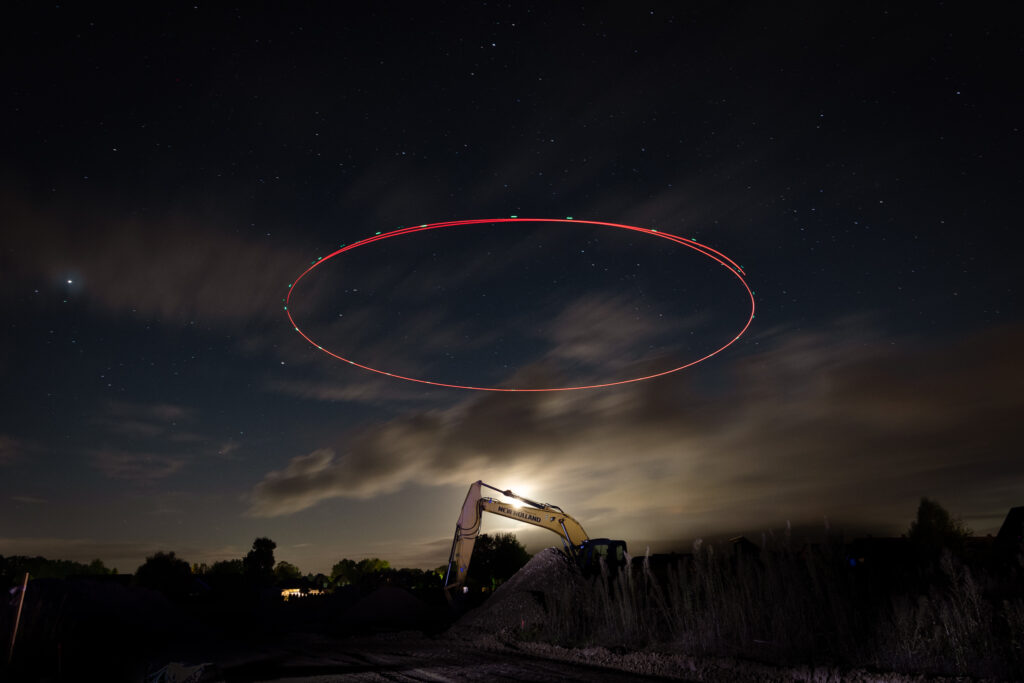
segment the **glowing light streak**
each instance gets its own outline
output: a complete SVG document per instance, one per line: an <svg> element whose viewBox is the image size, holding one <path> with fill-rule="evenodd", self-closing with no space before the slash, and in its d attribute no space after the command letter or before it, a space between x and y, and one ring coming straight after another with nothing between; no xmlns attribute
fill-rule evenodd
<svg viewBox="0 0 1024 683"><path fill-rule="evenodd" d="M654 229L600 221L581 220L568 217L564 219L544 218L513 218L477 219L450 221L399 228L385 233L377 232L372 236L341 247L326 256L317 259L289 285L284 308L287 316L295 330L314 347L337 359L359 368L385 376L427 385L466 390L501 392L539 392L570 391L602 388L644 381L675 373L698 364L720 353L740 339L754 320L756 306L753 292L745 280L746 273L743 268L723 253L696 241ZM563 387L525 388L491 387L464 385L404 376L362 364L324 348L309 337L297 324L288 305L298 283L316 268L339 255L381 240L423 231L471 225L517 222L566 223L600 226L627 230L650 235L677 243L700 253L725 267L740 282L750 299L750 309L749 316L738 333L717 349L693 361L664 371L627 379L593 384Z"/></svg>

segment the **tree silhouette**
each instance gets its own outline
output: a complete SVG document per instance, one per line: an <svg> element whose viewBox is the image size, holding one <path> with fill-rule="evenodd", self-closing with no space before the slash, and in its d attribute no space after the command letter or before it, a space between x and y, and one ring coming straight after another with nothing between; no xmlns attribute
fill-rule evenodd
<svg viewBox="0 0 1024 683"><path fill-rule="evenodd" d="M17 584L27 571L33 579L42 578L67 578L73 576L90 576L116 574L117 570L108 569L99 558L86 565L82 563L65 560L52 560L37 556L33 557L23 556L11 556L5 557L0 554L0 589Z"/></svg>
<svg viewBox="0 0 1024 683"><path fill-rule="evenodd" d="M210 576L243 576L245 571L242 559L234 559L232 560L222 560L213 563L205 573Z"/></svg>
<svg viewBox="0 0 1024 683"><path fill-rule="evenodd" d="M302 578L302 574L298 567L286 561L279 561L274 568L274 575L277 583L287 582Z"/></svg>
<svg viewBox="0 0 1024 683"><path fill-rule="evenodd" d="M265 537L261 537L254 540L252 547L243 560L244 573L249 580L261 584L269 585L273 582L275 561L274 556L275 542Z"/></svg>
<svg viewBox="0 0 1024 683"><path fill-rule="evenodd" d="M493 588L508 579L530 560L531 556L513 533L505 533L492 536L480 533L473 550L469 576L481 584Z"/></svg>
<svg viewBox="0 0 1024 683"><path fill-rule="evenodd" d="M332 585L342 586L351 584L356 576L356 561L345 558L335 564L332 568L330 578Z"/></svg>
<svg viewBox="0 0 1024 683"><path fill-rule="evenodd" d="M161 551L147 558L145 562L136 570L135 579L139 585L157 590L172 598L183 598L188 594L192 581L192 576L190 566L188 562L175 556L173 551L165 553Z"/></svg>
<svg viewBox="0 0 1024 683"><path fill-rule="evenodd" d="M955 555L962 555L966 539L974 533L964 525L962 521L953 519L947 510L935 501L923 496L920 502L916 520L911 523L907 537L921 558L927 560L936 560L944 548Z"/></svg>
<svg viewBox="0 0 1024 683"><path fill-rule="evenodd" d="M97 558L88 564L88 575L103 575L116 574L116 569L112 570L107 568L102 560Z"/></svg>
<svg viewBox="0 0 1024 683"><path fill-rule="evenodd" d="M341 560L333 566L331 574L331 581L333 585L339 586L359 584L373 575L390 569L389 562L376 558L365 558L357 562L346 558Z"/></svg>
<svg viewBox="0 0 1024 683"><path fill-rule="evenodd" d="M223 593L230 593L242 589L245 583L245 570L242 558L214 562L205 573L204 578L214 590Z"/></svg>

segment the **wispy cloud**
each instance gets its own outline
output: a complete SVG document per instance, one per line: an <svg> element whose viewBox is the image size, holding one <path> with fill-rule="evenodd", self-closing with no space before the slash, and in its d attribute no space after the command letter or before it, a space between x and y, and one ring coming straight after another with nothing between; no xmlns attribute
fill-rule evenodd
<svg viewBox="0 0 1024 683"><path fill-rule="evenodd" d="M260 517L290 514L335 497L367 497L416 484L441 485L483 479L528 481L606 524L647 523L652 515L675 534L689 528L732 528L761 519L792 520L857 518L860 523L886 523L921 495L940 496L966 509L993 511L1010 504L1006 482L1024 482L1024 466L1016 456L1015 418L1024 408L1024 366L1015 350L1024 339L1023 329L1003 330L944 347L925 349L909 340L890 346L845 326L818 334L776 331L757 340L765 351L734 362L728 384L707 395L696 392L686 376L589 393L481 395L448 409L417 413L371 428L306 455L295 456L283 469L269 473L251 492L249 513Z"/></svg>
<svg viewBox="0 0 1024 683"><path fill-rule="evenodd" d="M117 417L129 419L139 419L167 423L184 420L193 416L193 411L185 406L163 403L130 403L113 401L108 404L111 415Z"/></svg>
<svg viewBox="0 0 1024 683"><path fill-rule="evenodd" d="M217 450L216 454L221 457L229 460L238 459L238 456L233 454L241 447L241 444L234 440L229 439L229 440L223 442Z"/></svg>
<svg viewBox="0 0 1024 683"><path fill-rule="evenodd" d="M145 220L113 216L102 225L82 226L81 215L91 215L90 210L65 213L30 205L9 196L0 198L0 211L11 219L10 227L18 232L21 241L17 260L2 259L4 267L14 274L37 279L44 277L54 283L65 283L69 273L76 273L74 287L77 295L101 309L117 313L130 312L174 324L197 322L214 326L236 324L240 321L268 320L281 314L280 299L308 255L265 239L246 238L227 229L234 219L224 216L178 214ZM92 237L87 241L80 238L86 229Z"/></svg>
<svg viewBox="0 0 1024 683"><path fill-rule="evenodd" d="M103 429L106 446L88 451L93 463L106 476L123 480L150 481L163 478L175 473L196 457L211 456L238 458L236 451L242 446L235 440L222 441L193 429L199 417L196 411L181 405L162 403L133 403L116 401L101 405L99 411L91 417L91 423Z"/></svg>
<svg viewBox="0 0 1024 683"><path fill-rule="evenodd" d="M619 296L599 296L595 295L579 299L564 309L554 321L551 339L553 346L548 355L552 358L573 363L596 364L606 364L612 359L629 362L636 362L636 350L647 347L645 342L667 326L664 320L659 324L641 315L630 298Z"/></svg>
<svg viewBox="0 0 1024 683"><path fill-rule="evenodd" d="M100 449L92 452L93 463L102 473L111 478L143 482L165 478L180 470L187 463L187 458L183 456L176 456L146 452L123 451L107 449Z"/></svg>
<svg viewBox="0 0 1024 683"><path fill-rule="evenodd" d="M93 417L92 422L104 428L108 433L128 438L148 438L160 436L171 436L181 434L177 426L193 421L195 412L183 406L158 403L130 403L114 401L102 406L102 412Z"/></svg>
<svg viewBox="0 0 1024 683"><path fill-rule="evenodd" d="M381 403L418 402L423 400L428 391L421 386L389 379L372 377L356 380L350 377L333 380L275 380L268 385L271 390L300 398L331 402Z"/></svg>
<svg viewBox="0 0 1024 683"><path fill-rule="evenodd" d="M0 434L0 465L10 464L20 460L24 451L24 445L22 441L11 436Z"/></svg>

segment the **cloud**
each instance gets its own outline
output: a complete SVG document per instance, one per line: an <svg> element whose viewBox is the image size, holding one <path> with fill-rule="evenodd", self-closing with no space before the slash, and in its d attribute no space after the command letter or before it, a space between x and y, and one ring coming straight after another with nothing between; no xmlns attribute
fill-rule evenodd
<svg viewBox="0 0 1024 683"><path fill-rule="evenodd" d="M112 416L125 419L136 419L160 422L171 422L180 421L192 417L192 410L183 406L163 403L148 404L111 401L109 405L109 411Z"/></svg>
<svg viewBox="0 0 1024 683"><path fill-rule="evenodd" d="M106 446L88 452L95 466L111 478L145 481L163 478L181 470L194 456L217 456L236 460L240 444L233 440L220 440L186 428L198 420L195 411L180 405L163 403L133 403L112 401L101 405L100 413L91 418L92 423L103 429ZM186 445L190 451L188 455L173 450Z"/></svg>
<svg viewBox="0 0 1024 683"><path fill-rule="evenodd" d="M268 385L271 390L300 398L331 402L386 403L409 401L422 401L427 391L421 387L389 379L371 377L360 381L353 381L340 378L334 381L326 380L274 380Z"/></svg>
<svg viewBox="0 0 1024 683"><path fill-rule="evenodd" d="M228 439L220 445L216 452L217 455L223 458L231 460L236 460L240 458L236 455L232 455L242 446L238 442L232 439Z"/></svg>
<svg viewBox="0 0 1024 683"><path fill-rule="evenodd" d="M11 464L21 459L24 451L24 445L22 441L11 436L0 434L0 465Z"/></svg>
<svg viewBox="0 0 1024 683"><path fill-rule="evenodd" d="M50 502L46 499L32 496L19 495L17 496L11 496L11 500L20 503L33 505L44 504Z"/></svg>
<svg viewBox="0 0 1024 683"><path fill-rule="evenodd" d="M0 265L12 275L36 279L45 278L65 291L69 273L74 273L74 293L111 314L129 312L176 324L232 325L241 321L266 320L281 316L280 301L289 283L308 260L306 253L262 238L241 235L226 228L237 219L226 216L180 214L144 220L133 217L111 217L100 223L83 225L81 216L109 215L109 210L99 211L80 206L71 214L40 208L9 197L0 197L0 213L9 217L11 227L19 233L18 259L0 257ZM90 239L80 239L87 231Z"/></svg>
<svg viewBox="0 0 1024 683"><path fill-rule="evenodd" d="M642 342L656 335L667 326L665 321L655 321L639 314L633 299L621 296L594 296L582 297L564 309L554 320L551 337L553 348L548 352L548 357L556 360L591 365L607 364L612 359L625 359L635 361L634 350L647 346Z"/></svg>
<svg viewBox="0 0 1024 683"><path fill-rule="evenodd" d="M113 401L104 405L104 413L92 419L94 423L103 427L111 434L129 438L148 438L168 435L176 430L177 425L192 420L193 416L192 411L182 406L167 404L128 403Z"/></svg>
<svg viewBox="0 0 1024 683"><path fill-rule="evenodd" d="M699 393L687 375L603 391L544 394L491 394L475 396L452 408L415 413L359 432L310 454L295 456L284 469L269 473L251 492L249 513L260 517L290 514L336 497L364 498L413 485L462 484L482 478L491 482L526 481L548 498L611 528L640 525L652 538L792 520L848 519L862 525L886 525L911 514L921 494L938 497L977 525L996 523L1024 481L1024 465L1017 456L1016 418L1024 411L1024 366L1016 350L1024 339L1024 328L1003 329L945 346L925 347L906 339L891 345L870 336L857 320L817 334L775 330L757 339L762 352L733 361L728 380L716 372L718 388Z"/></svg>
<svg viewBox="0 0 1024 683"><path fill-rule="evenodd" d="M180 456L174 456L145 452L123 451L104 449L91 452L94 465L107 476L112 478L136 481L151 481L164 478L180 470L187 463L187 458Z"/></svg>

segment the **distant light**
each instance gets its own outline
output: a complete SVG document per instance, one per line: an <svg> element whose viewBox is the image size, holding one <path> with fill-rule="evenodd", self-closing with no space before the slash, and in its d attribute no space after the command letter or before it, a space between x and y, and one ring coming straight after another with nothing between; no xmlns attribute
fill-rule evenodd
<svg viewBox="0 0 1024 683"><path fill-rule="evenodd" d="M72 284L72 280L70 279L68 279L67 282L67 284Z"/></svg>

